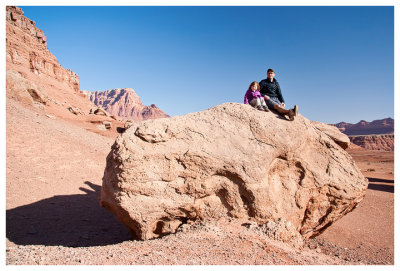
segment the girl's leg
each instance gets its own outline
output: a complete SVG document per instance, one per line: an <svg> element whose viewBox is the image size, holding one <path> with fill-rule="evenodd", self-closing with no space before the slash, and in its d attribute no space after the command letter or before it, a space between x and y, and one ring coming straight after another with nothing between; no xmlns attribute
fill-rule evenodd
<svg viewBox="0 0 400 271"><path fill-rule="evenodd" d="M254 99L250 101L250 103L252 106L258 108L256 109L261 109L261 104L259 99Z"/></svg>
<svg viewBox="0 0 400 271"><path fill-rule="evenodd" d="M264 111L269 112L269 110L264 99L265 98L259 98L260 100L261 106L263 107Z"/></svg>

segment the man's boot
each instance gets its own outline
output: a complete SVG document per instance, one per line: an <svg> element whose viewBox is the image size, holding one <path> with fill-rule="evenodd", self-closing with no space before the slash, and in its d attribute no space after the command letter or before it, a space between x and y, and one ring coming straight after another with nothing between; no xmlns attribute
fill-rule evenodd
<svg viewBox="0 0 400 271"><path fill-rule="evenodd" d="M293 121L295 116L295 111L292 109L290 109L288 113L288 118L289 116L290 121Z"/></svg>
<svg viewBox="0 0 400 271"><path fill-rule="evenodd" d="M297 116L298 112L298 107L296 104L293 109L294 113L294 116Z"/></svg>

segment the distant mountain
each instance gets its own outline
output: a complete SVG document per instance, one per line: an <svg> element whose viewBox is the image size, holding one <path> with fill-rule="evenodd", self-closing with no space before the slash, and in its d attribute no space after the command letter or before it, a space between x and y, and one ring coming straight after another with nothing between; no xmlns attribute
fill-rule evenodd
<svg viewBox="0 0 400 271"><path fill-rule="evenodd" d="M384 118L386 119L376 120L369 122L362 120L355 124L348 123L344 122L339 122L341 123L334 124L341 132L347 135L362 135L385 134L394 134L394 119L390 118Z"/></svg>
<svg viewBox="0 0 400 271"><path fill-rule="evenodd" d="M82 90L81 93L85 94L89 100L97 106L103 108L112 115L117 116L121 119L128 119L136 121L159 118L170 117L160 109L154 104L147 106L143 105L139 97L133 89L129 88L121 88L119 89L115 89L103 91L88 91Z"/></svg>
<svg viewBox="0 0 400 271"><path fill-rule="evenodd" d="M384 118L386 119L376 120L369 122L362 120L355 124L343 122L338 123L334 125L343 133L347 135L352 143L358 146L362 147L366 149L376 150L393 151L394 149L394 119L390 118Z"/></svg>

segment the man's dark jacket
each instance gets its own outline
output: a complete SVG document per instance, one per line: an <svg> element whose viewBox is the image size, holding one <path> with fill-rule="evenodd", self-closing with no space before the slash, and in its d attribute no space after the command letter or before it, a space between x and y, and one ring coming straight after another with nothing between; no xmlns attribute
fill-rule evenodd
<svg viewBox="0 0 400 271"><path fill-rule="evenodd" d="M272 82L268 78L259 82L260 86L260 93L264 96L266 95L270 97L277 97L278 99L281 103L285 103L281 91L278 81L277 81L274 77Z"/></svg>

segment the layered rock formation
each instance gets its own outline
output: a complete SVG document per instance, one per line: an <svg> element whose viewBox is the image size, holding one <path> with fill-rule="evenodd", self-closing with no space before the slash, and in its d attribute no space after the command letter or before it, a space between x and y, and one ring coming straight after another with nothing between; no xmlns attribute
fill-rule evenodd
<svg viewBox="0 0 400 271"><path fill-rule="evenodd" d="M155 105L154 104L147 106L143 105L139 97L133 89L129 88L124 88L120 89L115 89L104 91L80 91L87 96L89 100L99 107L103 108L112 115L117 116L122 119L128 119L138 121L149 119L163 118L165 117L170 117L166 114Z"/></svg>
<svg viewBox="0 0 400 271"><path fill-rule="evenodd" d="M79 107L87 107L90 105L83 98L79 91L79 77L72 71L64 68L59 64L55 56L48 51L47 44L47 39L42 30L36 28L35 22L25 17L23 12L20 8L12 6L6 6L6 70L12 70L16 71L23 77L38 86L46 96L47 94L51 101L62 101L61 93L68 97L68 102L74 104Z"/></svg>
<svg viewBox="0 0 400 271"><path fill-rule="evenodd" d="M394 135L392 134L385 134L381 135L369 135L355 136L351 136L349 137L352 143L357 145L366 149L375 150L394 151Z"/></svg>
<svg viewBox="0 0 400 271"><path fill-rule="evenodd" d="M391 118L384 118L386 119L376 120L369 122L363 120L355 124L341 122L335 125L341 132L349 136L351 143L364 148L373 150L377 150L394 151L394 120Z"/></svg>
<svg viewBox="0 0 400 271"><path fill-rule="evenodd" d="M394 134L394 119L390 118L384 118L386 119L376 120L369 122L362 120L355 124L348 123L342 122L334 125L339 128L340 131L348 135L360 135L383 134Z"/></svg>
<svg viewBox="0 0 400 271"><path fill-rule="evenodd" d="M148 239L175 232L179 226L189 220L206 219L216 219L223 216L254 219L259 223L286 221L287 230L294 229L305 238L318 235L333 222L352 210L364 197L367 187L367 181L356 166L351 156L323 132L316 128L311 122L300 115L293 122L285 120L274 114L257 111L246 105L233 103L226 103L204 111L177 117L152 120L132 124L115 142L107 158L107 164L104 174L100 202L141 239Z"/></svg>

